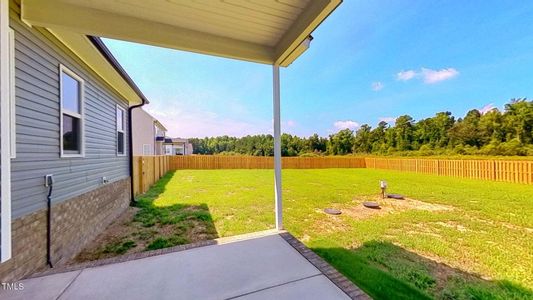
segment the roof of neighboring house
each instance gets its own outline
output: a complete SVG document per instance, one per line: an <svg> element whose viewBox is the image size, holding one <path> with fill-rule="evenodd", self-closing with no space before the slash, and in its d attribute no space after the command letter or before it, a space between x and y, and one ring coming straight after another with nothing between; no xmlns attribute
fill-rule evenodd
<svg viewBox="0 0 533 300"><path fill-rule="evenodd" d="M182 138L166 138L165 141L165 143L187 143L189 142L188 139Z"/></svg>
<svg viewBox="0 0 533 300"><path fill-rule="evenodd" d="M154 122L156 126L158 126L161 130L165 131L169 131L167 129L161 122L154 118Z"/></svg>
<svg viewBox="0 0 533 300"><path fill-rule="evenodd" d="M160 128L161 130L166 131L167 131L166 127L158 120L149 113L143 108L146 106L144 106L134 110L133 117L133 121L136 122L137 114L138 113L143 114L147 117L153 121L154 125Z"/></svg>

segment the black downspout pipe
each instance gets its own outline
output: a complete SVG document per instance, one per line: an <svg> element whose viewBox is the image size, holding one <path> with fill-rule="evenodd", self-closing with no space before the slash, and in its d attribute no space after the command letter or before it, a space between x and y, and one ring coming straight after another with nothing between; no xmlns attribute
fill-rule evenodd
<svg viewBox="0 0 533 300"><path fill-rule="evenodd" d="M51 269L53 267L51 255L51 222L52 218L51 201L51 197L53 186L52 184L49 184L49 189L47 197L47 263Z"/></svg>
<svg viewBox="0 0 533 300"><path fill-rule="evenodd" d="M130 201L130 205L134 205L136 201L135 202L134 189L134 185L133 176L134 178L133 169L133 136L132 127L133 129L132 122L132 113L133 109L140 107L141 107L146 104L146 100L142 97L142 103L137 105L132 106L128 108L128 138L129 150L128 148L129 156L129 161L130 185L130 193L131 197Z"/></svg>

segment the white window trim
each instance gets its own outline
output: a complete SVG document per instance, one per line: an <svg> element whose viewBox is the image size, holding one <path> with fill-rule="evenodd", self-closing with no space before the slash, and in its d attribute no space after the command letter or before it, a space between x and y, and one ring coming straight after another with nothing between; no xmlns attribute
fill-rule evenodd
<svg viewBox="0 0 533 300"><path fill-rule="evenodd" d="M9 5L10 1L4 0L0 0L0 104L1 108L0 117L0 133L1 137L0 158L0 171L2 180L0 182L0 198L2 199L0 207L1 232L0 253L0 263L7 261L11 258L12 250L12 241L11 222L12 218L11 203L11 165L10 136L11 132L10 127L10 107L9 102L11 89L9 88L10 84L10 68L8 62L10 58L9 35Z"/></svg>
<svg viewBox="0 0 533 300"><path fill-rule="evenodd" d="M60 91L59 89L60 107L60 157L65 158L85 157L85 127L84 116L85 82L82 78L62 64L60 64L59 67L60 71L59 76L59 83ZM71 153L65 153L63 149L63 113L76 118L79 118L80 122L80 153L73 154ZM64 73L70 76L76 80L80 82L80 113L73 112L63 108L62 89L62 76Z"/></svg>
<svg viewBox="0 0 533 300"><path fill-rule="evenodd" d="M143 156L152 155L153 155L152 150L152 145L150 144L143 144L143 148L142 146L143 152L142 150ZM150 153L146 154L145 149L148 148L149 152Z"/></svg>
<svg viewBox="0 0 533 300"><path fill-rule="evenodd" d="M127 156L126 145L126 135L125 131L126 125L126 110L117 104L116 105L115 119L116 127L116 135L115 139L116 147L116 155L119 156ZM118 135L119 131L123 133L123 148L124 152L119 154L118 149L119 149L118 144ZM118 125L118 121L116 117L117 116L116 112L119 110L123 111L122 112L122 130L119 130Z"/></svg>
<svg viewBox="0 0 533 300"><path fill-rule="evenodd" d="M10 102L9 107L10 105L10 155L11 159L16 158L16 108L15 85L15 33L13 29L9 28L8 32L9 44L9 75L10 85L9 83L10 94L9 98Z"/></svg>

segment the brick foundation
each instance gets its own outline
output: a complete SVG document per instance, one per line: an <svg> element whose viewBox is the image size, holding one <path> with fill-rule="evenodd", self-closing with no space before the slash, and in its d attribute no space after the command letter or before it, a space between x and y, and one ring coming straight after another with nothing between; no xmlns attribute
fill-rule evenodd
<svg viewBox="0 0 533 300"><path fill-rule="evenodd" d="M78 253L128 207L130 199L130 179L128 178L101 187L89 192L66 201L52 205L52 226L51 237L52 259L54 266L61 266ZM0 264L0 282L8 282L20 279L38 271L43 271L46 267L47 210L43 209L14 220L12 224L12 258L7 262Z"/></svg>

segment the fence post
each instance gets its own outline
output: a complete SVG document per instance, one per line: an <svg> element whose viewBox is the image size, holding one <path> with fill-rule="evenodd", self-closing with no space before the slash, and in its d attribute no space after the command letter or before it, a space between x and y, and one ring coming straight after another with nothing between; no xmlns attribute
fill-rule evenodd
<svg viewBox="0 0 533 300"><path fill-rule="evenodd" d="M142 156L140 157L139 158L139 193L143 194L144 192L144 170L143 166L144 162L144 158Z"/></svg>

